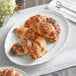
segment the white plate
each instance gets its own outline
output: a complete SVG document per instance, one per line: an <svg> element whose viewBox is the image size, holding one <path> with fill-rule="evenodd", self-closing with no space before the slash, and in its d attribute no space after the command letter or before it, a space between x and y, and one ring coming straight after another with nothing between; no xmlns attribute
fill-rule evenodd
<svg viewBox="0 0 76 76"><path fill-rule="evenodd" d="M61 50L60 50L65 44L68 40L69 34L69 25L66 19L67 18L65 18L60 14L54 11L48 10L47 11L45 10L41 11L37 11L32 13L28 13L26 16L25 14L21 17L23 17L23 19L14 25L14 26L9 32L6 38L5 43L5 53L6 55L9 59L10 60L14 63L20 65L26 66L30 66L40 64L45 62L51 59L57 55L57 54L61 52ZM15 34L13 31L14 28L19 27L23 27L24 25L25 20L27 20L30 16L35 15L37 14L41 14L46 16L51 17L58 21L61 27L61 33L59 38L57 42L53 43L48 42L47 44L47 48L46 48L48 52L46 53L48 54L46 54L42 57L36 60L31 60L29 56L28 55L22 56L13 56L8 53L13 44L17 42L19 39Z"/></svg>
<svg viewBox="0 0 76 76"><path fill-rule="evenodd" d="M8 68L8 69L12 68L16 70L18 72L23 76L28 76L25 72L18 68L10 66L2 66L4 67L0 67L0 71L4 71L3 70Z"/></svg>

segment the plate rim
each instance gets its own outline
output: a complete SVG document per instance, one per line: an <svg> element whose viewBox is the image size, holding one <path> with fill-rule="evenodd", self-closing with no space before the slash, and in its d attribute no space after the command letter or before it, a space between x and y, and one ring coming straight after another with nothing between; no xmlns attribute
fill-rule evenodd
<svg viewBox="0 0 76 76"><path fill-rule="evenodd" d="M24 65L24 64L19 64L19 63L12 61L12 59L8 57L8 55L6 54L6 50L5 50L5 53L7 57L10 61L18 65L22 65L22 66L34 66L35 65L41 64L44 63L55 57L56 56L61 52L65 45L66 45L69 39L70 36L70 24L69 24L69 21L62 14L56 11L53 11L53 10L47 10L51 12L52 11L52 12L55 12L59 16L62 17L66 22L68 26L68 31L69 32L67 38L65 39L64 45L59 49L59 52L57 53L52 58L49 58L47 60L39 63L36 63L36 64L26 64ZM6 36L5 43L6 43L7 38L11 30L14 28L14 26L10 29L10 31L8 32L7 36ZM39 11L37 11L38 13L40 11L42 12L43 10L39 10ZM7 46L4 44L4 49ZM31 13L34 13L34 12L31 12ZM17 23L15 25L17 25ZM27 13L30 14L30 13ZM44 11L45 11L45 10Z"/></svg>

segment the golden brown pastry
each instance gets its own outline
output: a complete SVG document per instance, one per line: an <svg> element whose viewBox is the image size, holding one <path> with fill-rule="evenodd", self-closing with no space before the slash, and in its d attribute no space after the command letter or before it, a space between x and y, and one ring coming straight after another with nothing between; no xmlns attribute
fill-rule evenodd
<svg viewBox="0 0 76 76"><path fill-rule="evenodd" d="M33 59L36 59L41 57L47 52L46 49L46 42L45 38L39 36L34 42L31 50L29 53L30 53L30 57Z"/></svg>
<svg viewBox="0 0 76 76"><path fill-rule="evenodd" d="M22 76L20 73L16 72L15 76Z"/></svg>
<svg viewBox="0 0 76 76"><path fill-rule="evenodd" d="M17 70L10 68L12 69L6 69L2 71L1 72L0 76L23 76L19 73L15 71Z"/></svg>
<svg viewBox="0 0 76 76"><path fill-rule="evenodd" d="M61 30L60 26L57 21L52 18L48 18L48 22L51 23L56 30L57 34L60 34L60 30Z"/></svg>
<svg viewBox="0 0 76 76"><path fill-rule="evenodd" d="M29 39L27 38L34 40L39 36L39 35L32 30L32 28L15 28L14 31L15 32L17 36L21 37L23 39Z"/></svg>
<svg viewBox="0 0 76 76"><path fill-rule="evenodd" d="M37 15L30 17L25 23L25 24L23 28L15 28L14 31L15 32L17 36L18 36L23 40L21 40L17 43L13 45L10 51L11 54L14 55L24 55L28 53L32 59L36 59L43 56L47 51L46 50L46 42L45 38L47 38L52 42L58 41L56 40L58 39L60 32L60 27L58 23L54 19L46 17L47 16L38 15Z"/></svg>
<svg viewBox="0 0 76 76"><path fill-rule="evenodd" d="M60 32L61 29L60 26L57 21L56 21L52 18L48 18L48 22L52 24L56 31L56 36L53 38L48 39L52 42L54 42L58 39Z"/></svg>
<svg viewBox="0 0 76 76"><path fill-rule="evenodd" d="M8 76L15 76L16 72L14 69L9 69L6 74Z"/></svg>
<svg viewBox="0 0 76 76"><path fill-rule="evenodd" d="M32 46L32 41L29 39L23 39L21 40L15 44L14 44L10 50L10 54L13 55L24 55L28 53Z"/></svg>
<svg viewBox="0 0 76 76"><path fill-rule="evenodd" d="M36 15L29 18L25 23L25 25L24 26L25 28L32 28L36 33L40 34L41 36L46 37L46 36L44 36L43 34L46 34L49 35L49 34L46 33L47 32L48 28L52 27L50 30L50 31L52 31L52 34L54 34L54 36L52 35L50 38L48 37L47 38L49 38L49 39L51 42L55 42L57 40L60 33L60 26L58 24L57 21L54 20L55 19L49 18L45 16L42 16L42 15ZM52 28L54 28L54 32ZM44 29L47 29L47 30L44 30ZM42 30L41 32L40 30ZM48 27L47 27L48 24ZM39 25L41 25L39 26ZM42 26L40 27L40 26ZM37 31L39 31L37 32ZM43 26L44 25L44 26ZM36 30L36 31L35 31ZM44 32L44 33L43 33ZM49 32L50 33L50 32ZM43 33L43 34L42 33Z"/></svg>
<svg viewBox="0 0 76 76"><path fill-rule="evenodd" d="M0 76L2 75L2 71L0 71Z"/></svg>
<svg viewBox="0 0 76 76"><path fill-rule="evenodd" d="M6 76L6 75L8 71L8 69L6 69L2 72L2 76Z"/></svg>
<svg viewBox="0 0 76 76"><path fill-rule="evenodd" d="M40 22L36 24L34 25L36 26L32 25L32 29L37 33L43 37L50 38L53 40L56 40L58 36L57 37L57 33L55 29L52 25L52 24L45 22Z"/></svg>
<svg viewBox="0 0 76 76"><path fill-rule="evenodd" d="M48 20L48 17L40 15L36 15L31 17L25 22L25 23L24 27L29 28L34 24L39 22L43 22L44 20L44 22Z"/></svg>

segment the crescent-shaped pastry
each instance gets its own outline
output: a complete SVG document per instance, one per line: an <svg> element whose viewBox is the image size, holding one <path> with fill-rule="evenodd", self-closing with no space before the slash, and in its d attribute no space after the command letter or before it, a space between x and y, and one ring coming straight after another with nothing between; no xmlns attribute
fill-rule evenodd
<svg viewBox="0 0 76 76"><path fill-rule="evenodd" d="M16 34L18 36L23 39L29 39L27 38L34 40L39 36L37 33L32 30L32 28L15 28L14 31Z"/></svg>
<svg viewBox="0 0 76 76"><path fill-rule="evenodd" d="M15 55L24 55L28 53L32 46L32 41L29 39L23 39L21 40L15 44L14 44L10 50L10 54Z"/></svg>
<svg viewBox="0 0 76 76"><path fill-rule="evenodd" d="M39 36L34 42L31 50L29 53L30 53L30 57L33 59L36 59L41 57L47 52L46 49L46 42L45 38Z"/></svg>
<svg viewBox="0 0 76 76"><path fill-rule="evenodd" d="M42 16L42 15L36 15L29 18L29 19L26 21L24 26L25 28L32 28L37 33L40 35L44 37L50 38L49 39L51 42L54 42L57 41L58 38L60 33L60 27L57 21L54 20L53 18L49 18L45 16ZM45 35L48 35L48 36L45 36ZM50 32L48 33L48 32ZM52 31L52 32L51 32ZM49 37L50 36L50 37Z"/></svg>
<svg viewBox="0 0 76 76"><path fill-rule="evenodd" d="M45 16L40 15L36 15L31 17L25 22L25 23L24 27L26 28L30 28L33 24L40 22L44 22L48 20L49 19Z"/></svg>
<svg viewBox="0 0 76 76"><path fill-rule="evenodd" d="M4 70L0 72L0 76L22 76L20 73L16 72L16 70L12 68L8 69L9 68L5 69Z"/></svg>

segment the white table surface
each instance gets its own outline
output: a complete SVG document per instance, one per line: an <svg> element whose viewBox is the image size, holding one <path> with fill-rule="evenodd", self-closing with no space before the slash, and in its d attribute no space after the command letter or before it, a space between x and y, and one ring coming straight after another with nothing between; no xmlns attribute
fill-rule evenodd
<svg viewBox="0 0 76 76"><path fill-rule="evenodd" d="M10 62L8 58L6 56L4 52L4 45L5 39L10 27L8 26L9 27L1 28L0 31L0 66L15 66L22 69L28 73L28 75L32 67L25 67L17 65L14 64ZM63 50L65 50L76 49L76 34L75 36L76 32L76 24L71 22L72 21L68 21L70 22L70 36L69 40L67 44ZM35 9L39 9L37 10L42 9L43 11L46 7L46 4L44 5L38 6L30 8L24 10L22 10L27 12L25 13L29 13L29 12L34 10ZM69 74L68 76L76 76L76 74L73 75ZM62 76L60 75L56 75L54 74L53 76ZM52 76L52 75L53 74L49 75L47 76ZM67 76L68 75L61 75L63 76ZM2 33L5 31L5 32L3 35ZM8 29L7 31L5 30ZM76 70L75 67L74 69ZM46 63L45 62L45 64L46 64ZM38 65L37 66L38 68ZM27 70L26 71L26 69L27 69Z"/></svg>

